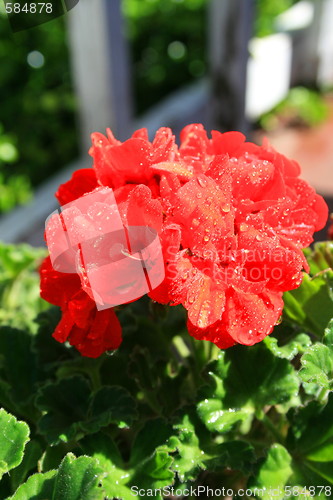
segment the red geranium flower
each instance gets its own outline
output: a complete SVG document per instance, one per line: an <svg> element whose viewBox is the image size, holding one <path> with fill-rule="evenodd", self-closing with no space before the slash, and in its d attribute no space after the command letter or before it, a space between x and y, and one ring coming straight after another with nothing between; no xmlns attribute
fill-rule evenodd
<svg viewBox="0 0 333 500"><path fill-rule="evenodd" d="M313 233L324 227L329 212L324 201L304 180L299 179L300 166L278 153L267 143L261 146L246 142L244 136L237 132L220 133L213 130L211 140L201 125L190 125L181 132L181 143L178 148L170 130L165 128L158 131L153 142L149 142L146 130L139 130L128 140L120 144L108 130L106 137L101 134L93 134L93 145L90 151L94 161L93 169L78 170L71 180L58 188L57 197L61 204L65 204L101 186L112 187L124 225L144 225L152 227L158 232L162 246L165 268L165 279L150 295L151 299L161 303L173 305L182 304L188 312L188 330L195 338L212 341L222 349L237 343L253 345L270 333L280 317L283 307L282 293L300 286L303 269L308 269L302 250L313 241ZM98 311L76 275L62 275L51 269L49 262L42 267L42 297L63 308L63 318L54 335L60 342L67 339L85 355L96 356L105 350L118 347L120 340L120 327L113 310ZM62 281L66 280L67 292Z"/></svg>
<svg viewBox="0 0 333 500"><path fill-rule="evenodd" d="M41 280L41 296L46 300L52 304L61 307L62 313L62 318L53 335L56 340L62 343L68 341L71 345L76 347L82 355L95 358L99 356L104 352L118 348L121 342L121 326L112 308L101 311L97 311L94 301L82 290L80 278L77 274L67 274L58 272L53 269L49 258L45 258L40 270Z"/></svg>

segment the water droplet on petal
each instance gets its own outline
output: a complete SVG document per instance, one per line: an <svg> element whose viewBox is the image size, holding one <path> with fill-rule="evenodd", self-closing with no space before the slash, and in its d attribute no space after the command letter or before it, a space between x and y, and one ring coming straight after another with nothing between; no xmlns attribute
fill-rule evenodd
<svg viewBox="0 0 333 500"><path fill-rule="evenodd" d="M202 177L197 177L197 180L198 184L202 187L206 187L207 183L206 179Z"/></svg>

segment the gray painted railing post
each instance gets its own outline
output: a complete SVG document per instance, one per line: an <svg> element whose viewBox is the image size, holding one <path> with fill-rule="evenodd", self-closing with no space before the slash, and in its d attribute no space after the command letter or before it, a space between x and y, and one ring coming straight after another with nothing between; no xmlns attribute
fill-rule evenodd
<svg viewBox="0 0 333 500"><path fill-rule="evenodd" d="M237 130L248 133L248 125L245 118L246 75L248 55L248 43L252 35L253 0L210 0L208 21L209 25L209 47L211 82L211 116L212 125L223 131L232 130Z"/></svg>
<svg viewBox="0 0 333 500"><path fill-rule="evenodd" d="M120 140L126 140L130 132L133 119L133 98L131 80L129 45L126 38L125 27L125 21L121 11L121 0L104 0L104 5L106 18L108 39L107 44L110 56L109 73L109 80L112 84L113 111L116 117L116 128L115 132Z"/></svg>
<svg viewBox="0 0 333 500"><path fill-rule="evenodd" d="M81 133L82 151L85 155L90 144L90 134L94 131L105 132L105 128L109 127L122 138L130 128L131 110L131 103L129 87L129 75L126 42L122 29L121 0L80 0L77 6L68 13L68 32L75 90L79 103L79 118Z"/></svg>

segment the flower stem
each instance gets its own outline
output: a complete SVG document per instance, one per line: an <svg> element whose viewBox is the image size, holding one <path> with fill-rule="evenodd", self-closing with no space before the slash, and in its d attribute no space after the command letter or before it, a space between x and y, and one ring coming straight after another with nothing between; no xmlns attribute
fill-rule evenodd
<svg viewBox="0 0 333 500"><path fill-rule="evenodd" d="M272 420L267 416L268 415L261 410L257 413L257 418L263 423L270 432L279 443L284 444L284 438L272 421Z"/></svg>

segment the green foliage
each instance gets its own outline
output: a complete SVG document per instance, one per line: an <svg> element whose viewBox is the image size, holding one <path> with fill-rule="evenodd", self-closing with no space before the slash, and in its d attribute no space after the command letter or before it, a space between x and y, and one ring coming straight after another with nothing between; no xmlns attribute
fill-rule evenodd
<svg viewBox="0 0 333 500"><path fill-rule="evenodd" d="M239 494L238 498L308 498L324 499L332 496L333 476L333 320L331 266L333 259L332 243L320 243L306 253L312 272L299 289L285 294L286 306L283 322L261 343L252 347L236 346L222 352L207 342L193 340L186 331L183 310L173 306L166 315L164 308L153 306L144 298L118 311L124 330L124 341L116 353L95 359L83 358L67 344L61 345L51 337L60 316L58 308L51 307L42 312L41 301L24 283L29 275L37 285L36 269L44 252L25 247L2 246L0 253L2 304L15 279L22 309L28 302L29 319L17 321L19 307L15 300L7 302L6 324L0 328L0 406L0 463L1 469L0 498L16 500L68 499L73 500L131 499L141 489L141 497L162 499L169 493L205 486L216 490L224 486L238 492L248 488L248 497ZM34 323L31 319L33 311L40 314Z"/></svg>
<svg viewBox="0 0 333 500"><path fill-rule="evenodd" d="M289 92L287 96L271 110L261 116L259 122L261 127L266 130L272 130L281 126L291 125L312 127L318 125L327 119L329 111L328 106L323 97L319 92L303 87L294 87Z"/></svg>
<svg viewBox="0 0 333 500"><path fill-rule="evenodd" d="M284 312L285 319L303 330L322 338L326 327L332 317L333 297L333 246L332 242L322 242L314 245L314 249L305 252L310 268L310 274L304 274L302 286L295 290L284 294L284 301L285 305Z"/></svg>
<svg viewBox="0 0 333 500"><path fill-rule="evenodd" d="M29 178L25 175L12 175L8 176L4 172L6 165L16 164L19 157L19 153L13 137L3 133L3 127L0 122L0 213L9 211L18 204L22 204L28 201L31 197L31 187Z"/></svg>
<svg viewBox="0 0 333 500"><path fill-rule="evenodd" d="M36 185L61 168L77 156L77 138L75 122L76 105L72 87L64 18L59 18L40 26L13 34L6 15L0 15L0 51L1 87L0 163L0 212L9 210L17 204L25 203L31 195L31 184ZM37 53L37 67L33 60Z"/></svg>
<svg viewBox="0 0 333 500"><path fill-rule="evenodd" d="M36 269L46 255L46 250L42 249L35 249L27 245L5 245L0 242L0 324L4 324L19 328L31 325L33 320L39 312L46 308L46 304L39 297L39 276Z"/></svg>
<svg viewBox="0 0 333 500"><path fill-rule="evenodd" d="M10 470L19 465L22 460L24 448L29 436L29 427L23 422L18 422L16 418L5 411L6 410L0 409L0 427L1 431L0 442L0 478Z"/></svg>
<svg viewBox="0 0 333 500"><path fill-rule="evenodd" d="M270 500L271 494L265 490L269 484L269 487L277 491L281 488L281 493L274 495L274 498L281 500L284 498L283 490L292 472L291 463L291 457L286 449L281 444L273 444L267 452L267 456L259 466L254 478L249 485L255 492L255 489L263 490L265 494L261 497L265 500Z"/></svg>
<svg viewBox="0 0 333 500"><path fill-rule="evenodd" d="M255 5L256 9L255 22L255 32L256 36L261 37L267 36L272 34L276 32L276 17L281 14L288 9L300 0L256 0Z"/></svg>
<svg viewBox="0 0 333 500"><path fill-rule="evenodd" d="M20 486L16 492L9 500L29 500L33 498L36 500L43 500L47 498L61 500L103 500L104 493L100 485L100 480L103 475L103 471L97 461L87 456L83 456L76 458L72 453L68 453L62 461L57 471L53 470L43 474L39 473L30 477L27 482Z"/></svg>
<svg viewBox="0 0 333 500"><path fill-rule="evenodd" d="M207 20L206 12L208 4L207 0L166 0L162 2L158 0L123 0L123 10L126 20L127 29L131 44L131 53L133 65L134 89L136 109L139 114L170 93L183 85L203 76L206 68Z"/></svg>
<svg viewBox="0 0 333 500"><path fill-rule="evenodd" d="M57 384L50 384L43 387L36 399L36 405L40 410L45 412L38 424L39 430L53 446L61 440L66 442L76 439L85 434L92 433L112 423L121 428L127 427L131 425L136 416L135 402L126 390L121 387L113 386L106 386L93 393L88 382L83 377L77 376L60 380Z"/></svg>

